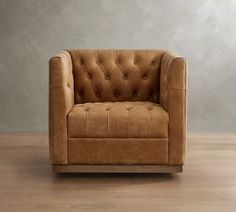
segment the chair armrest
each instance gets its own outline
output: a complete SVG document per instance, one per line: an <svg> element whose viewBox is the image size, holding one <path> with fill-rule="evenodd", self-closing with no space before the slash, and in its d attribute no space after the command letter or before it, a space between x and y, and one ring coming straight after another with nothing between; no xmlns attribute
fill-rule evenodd
<svg viewBox="0 0 236 212"><path fill-rule="evenodd" d="M181 165L184 163L186 144L186 111L187 97L186 93L187 87L187 66L185 58L180 57L173 53L167 51L162 58L161 64L160 85L160 103L165 109L169 114L169 165Z"/></svg>
<svg viewBox="0 0 236 212"><path fill-rule="evenodd" d="M49 139L50 159L53 164L67 164L67 116L69 112L72 108L74 104L74 83L72 69L72 65L71 58L69 52L64 51L59 54L51 58L49 62Z"/></svg>

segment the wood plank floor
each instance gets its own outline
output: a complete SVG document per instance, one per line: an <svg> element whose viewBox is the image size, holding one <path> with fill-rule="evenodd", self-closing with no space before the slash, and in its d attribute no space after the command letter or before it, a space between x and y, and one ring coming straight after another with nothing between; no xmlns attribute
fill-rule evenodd
<svg viewBox="0 0 236 212"><path fill-rule="evenodd" d="M236 212L236 136L193 136L188 139L188 147L187 160L184 169L184 173L172 175L170 174L72 174L56 175L51 172L51 168L48 162L48 155L47 136L39 134L31 135L24 135L20 134L10 135L0 135L0 211L83 211L87 212L96 211L122 211L147 212L151 211L172 212Z"/></svg>

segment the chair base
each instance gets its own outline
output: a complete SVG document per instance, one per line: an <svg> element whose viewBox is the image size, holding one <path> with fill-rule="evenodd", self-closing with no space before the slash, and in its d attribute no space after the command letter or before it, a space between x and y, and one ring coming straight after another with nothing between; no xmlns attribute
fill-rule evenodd
<svg viewBox="0 0 236 212"><path fill-rule="evenodd" d="M181 165L53 165L53 171L56 173L179 173L183 171L183 166Z"/></svg>

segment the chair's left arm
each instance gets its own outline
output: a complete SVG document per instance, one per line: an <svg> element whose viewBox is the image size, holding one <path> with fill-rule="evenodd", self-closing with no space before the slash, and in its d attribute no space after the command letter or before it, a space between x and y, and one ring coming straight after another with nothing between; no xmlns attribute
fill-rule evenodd
<svg viewBox="0 0 236 212"><path fill-rule="evenodd" d="M49 139L50 155L50 159L53 164L67 164L67 116L69 112L72 108L74 104L74 84L72 68L72 63L71 58L69 52L64 51L59 54L51 58L49 62Z"/></svg>
<svg viewBox="0 0 236 212"><path fill-rule="evenodd" d="M173 53L167 51L162 57L161 65L160 88L160 103L167 111L169 115L169 149L169 165L181 165L184 163L186 144L186 127L187 93L187 66L185 58L180 57Z"/></svg>

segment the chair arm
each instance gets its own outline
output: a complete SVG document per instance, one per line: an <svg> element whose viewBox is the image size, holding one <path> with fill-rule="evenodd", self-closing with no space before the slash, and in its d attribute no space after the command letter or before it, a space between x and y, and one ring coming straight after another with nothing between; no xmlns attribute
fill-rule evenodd
<svg viewBox="0 0 236 212"><path fill-rule="evenodd" d="M186 93L187 87L187 67L186 60L183 58L178 56L173 53L167 51L162 58L161 64L160 85L160 103L166 110L169 114L169 165L181 165L184 163L186 144L186 111L187 97Z"/></svg>
<svg viewBox="0 0 236 212"><path fill-rule="evenodd" d="M72 108L74 104L74 83L72 69L72 65L71 58L69 52L64 51L59 54L51 58L49 62L49 139L50 159L53 164L67 164L67 116L69 112Z"/></svg>

